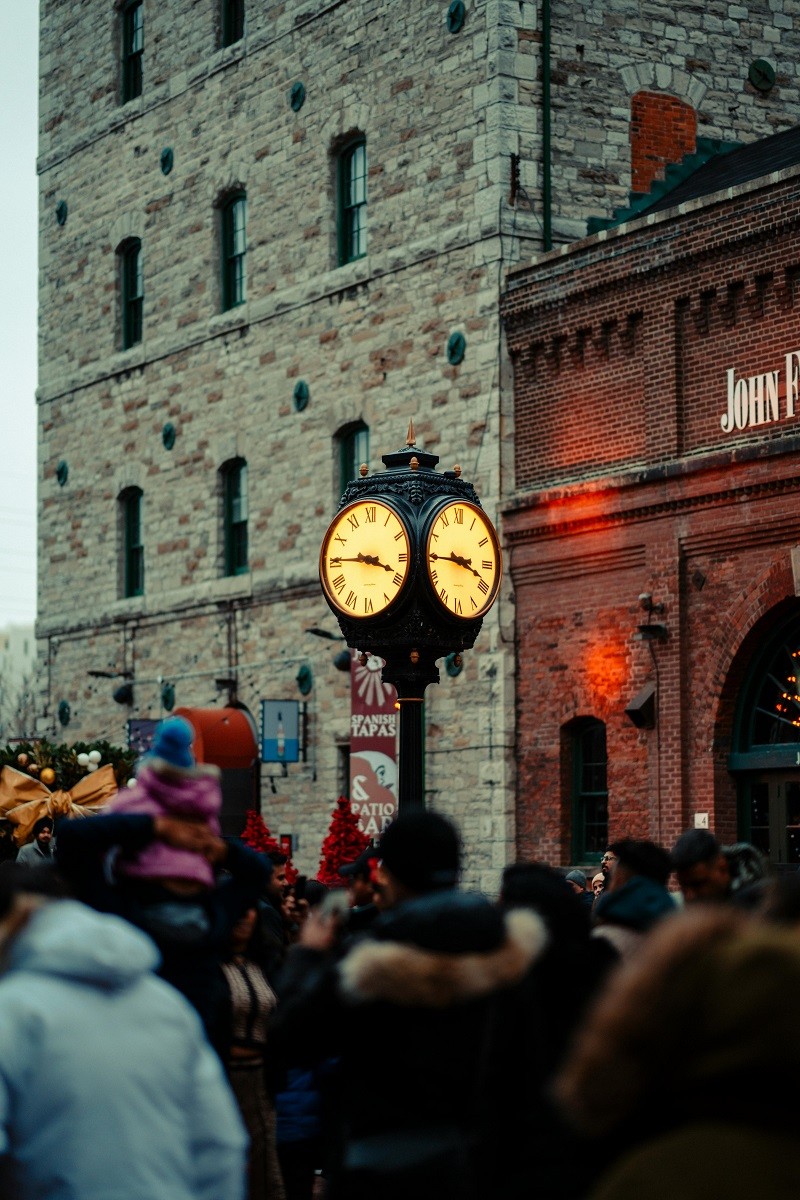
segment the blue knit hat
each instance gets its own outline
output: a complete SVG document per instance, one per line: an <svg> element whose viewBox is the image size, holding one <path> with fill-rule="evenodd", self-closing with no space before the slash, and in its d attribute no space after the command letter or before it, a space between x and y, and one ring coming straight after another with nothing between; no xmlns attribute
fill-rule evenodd
<svg viewBox="0 0 800 1200"><path fill-rule="evenodd" d="M151 755L176 768L191 768L195 766L195 760L191 748L196 733L188 721L179 716L173 716L160 723L156 729L150 751Z"/></svg>

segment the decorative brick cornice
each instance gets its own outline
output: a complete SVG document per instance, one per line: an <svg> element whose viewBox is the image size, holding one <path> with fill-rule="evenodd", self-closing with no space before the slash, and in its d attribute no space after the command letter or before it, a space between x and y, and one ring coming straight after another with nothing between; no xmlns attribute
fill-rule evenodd
<svg viewBox="0 0 800 1200"><path fill-rule="evenodd" d="M584 578L591 575L644 568L646 564L646 547L641 544L587 554L579 554L548 561L515 565L513 559L510 568L515 586L539 586L569 579Z"/></svg>
<svg viewBox="0 0 800 1200"><path fill-rule="evenodd" d="M711 492L701 492L688 496L677 496L617 508L612 511L553 523L511 527L505 522L504 537L511 547L535 541L548 541L576 534L598 531L635 524L682 512L727 505L749 498L758 498L800 491L800 473L788 477L724 488ZM549 508L547 492L540 492L531 506L537 516L545 515ZM790 521L780 523L783 532L800 539L800 516L796 522ZM759 530L752 530L753 544L767 544L775 539L766 533L762 541ZM525 505L519 504L513 509L518 518ZM741 541L731 534L731 544L741 545ZM512 513L507 510L506 517L512 517ZM703 541L698 536L698 546Z"/></svg>

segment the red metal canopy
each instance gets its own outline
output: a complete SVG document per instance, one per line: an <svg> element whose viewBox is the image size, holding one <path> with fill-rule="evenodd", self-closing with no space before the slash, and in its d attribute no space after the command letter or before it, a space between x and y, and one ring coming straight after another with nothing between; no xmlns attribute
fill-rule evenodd
<svg viewBox="0 0 800 1200"><path fill-rule="evenodd" d="M173 713L187 719L195 730L193 750L197 762L214 764L221 769L247 769L253 766L259 755L257 728L251 713L245 708L200 708L176 707Z"/></svg>

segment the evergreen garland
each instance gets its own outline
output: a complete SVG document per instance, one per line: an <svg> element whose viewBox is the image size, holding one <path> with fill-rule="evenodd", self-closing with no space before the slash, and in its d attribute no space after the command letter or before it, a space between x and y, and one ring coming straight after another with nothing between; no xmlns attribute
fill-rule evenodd
<svg viewBox="0 0 800 1200"><path fill-rule="evenodd" d="M44 738L7 745L0 750L0 768L8 766L39 779L44 771L46 775L42 781L51 791L59 789L69 791L95 767L110 764L113 768L118 788L123 788L132 775L137 756L135 751L113 745L107 741L85 742L76 742L71 745L53 743ZM99 762L90 766L78 762L78 755L88 755L94 753L100 755ZM54 771L54 778L50 778L49 771Z"/></svg>

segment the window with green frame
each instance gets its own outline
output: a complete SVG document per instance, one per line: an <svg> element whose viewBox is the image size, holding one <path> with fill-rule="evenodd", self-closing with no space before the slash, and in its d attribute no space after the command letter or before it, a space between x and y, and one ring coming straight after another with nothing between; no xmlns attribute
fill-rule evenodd
<svg viewBox="0 0 800 1200"><path fill-rule="evenodd" d="M142 94L143 33L143 0L134 0L125 5L121 12L121 40L122 44L121 67L121 100L123 104Z"/></svg>
<svg viewBox="0 0 800 1200"><path fill-rule="evenodd" d="M574 862L599 862L608 842L608 806L606 728L602 721L592 718L586 718L575 722L569 729L572 770L572 808L573 822L572 853Z"/></svg>
<svg viewBox="0 0 800 1200"><path fill-rule="evenodd" d="M223 47L233 45L244 37L245 10L244 0L222 0L221 25L221 43Z"/></svg>
<svg viewBox="0 0 800 1200"><path fill-rule="evenodd" d="M121 319L120 342L122 349L127 349L141 342L143 323L143 259L140 239L131 239L121 245L118 252L120 287L120 315Z"/></svg>
<svg viewBox="0 0 800 1200"><path fill-rule="evenodd" d="M144 550L142 534L142 502L143 494L140 488L132 487L125 490L119 497L122 538L122 591L124 598L144 595Z"/></svg>
<svg viewBox="0 0 800 1200"><path fill-rule="evenodd" d="M764 635L751 660L738 697L728 765L735 777L737 786L737 837L754 845L773 863L800 865L800 605L793 599L771 614L763 625Z"/></svg>
<svg viewBox="0 0 800 1200"><path fill-rule="evenodd" d="M246 195L243 190L228 196L221 210L222 287L222 305L224 311L245 303L246 298L246 254L247 248L246 225Z"/></svg>
<svg viewBox="0 0 800 1200"><path fill-rule="evenodd" d="M340 431L338 436L339 452L339 482L340 492L343 493L351 481L358 478L361 464L369 462L369 428L362 420Z"/></svg>
<svg viewBox="0 0 800 1200"><path fill-rule="evenodd" d="M338 157L338 233L340 265L362 258L367 254L367 168L366 139L361 137L349 142L341 151Z"/></svg>
<svg viewBox="0 0 800 1200"><path fill-rule="evenodd" d="M247 465L244 459L234 459L222 468L223 502L224 563L226 575L233 576L245 573L249 570L248 547L248 520Z"/></svg>

